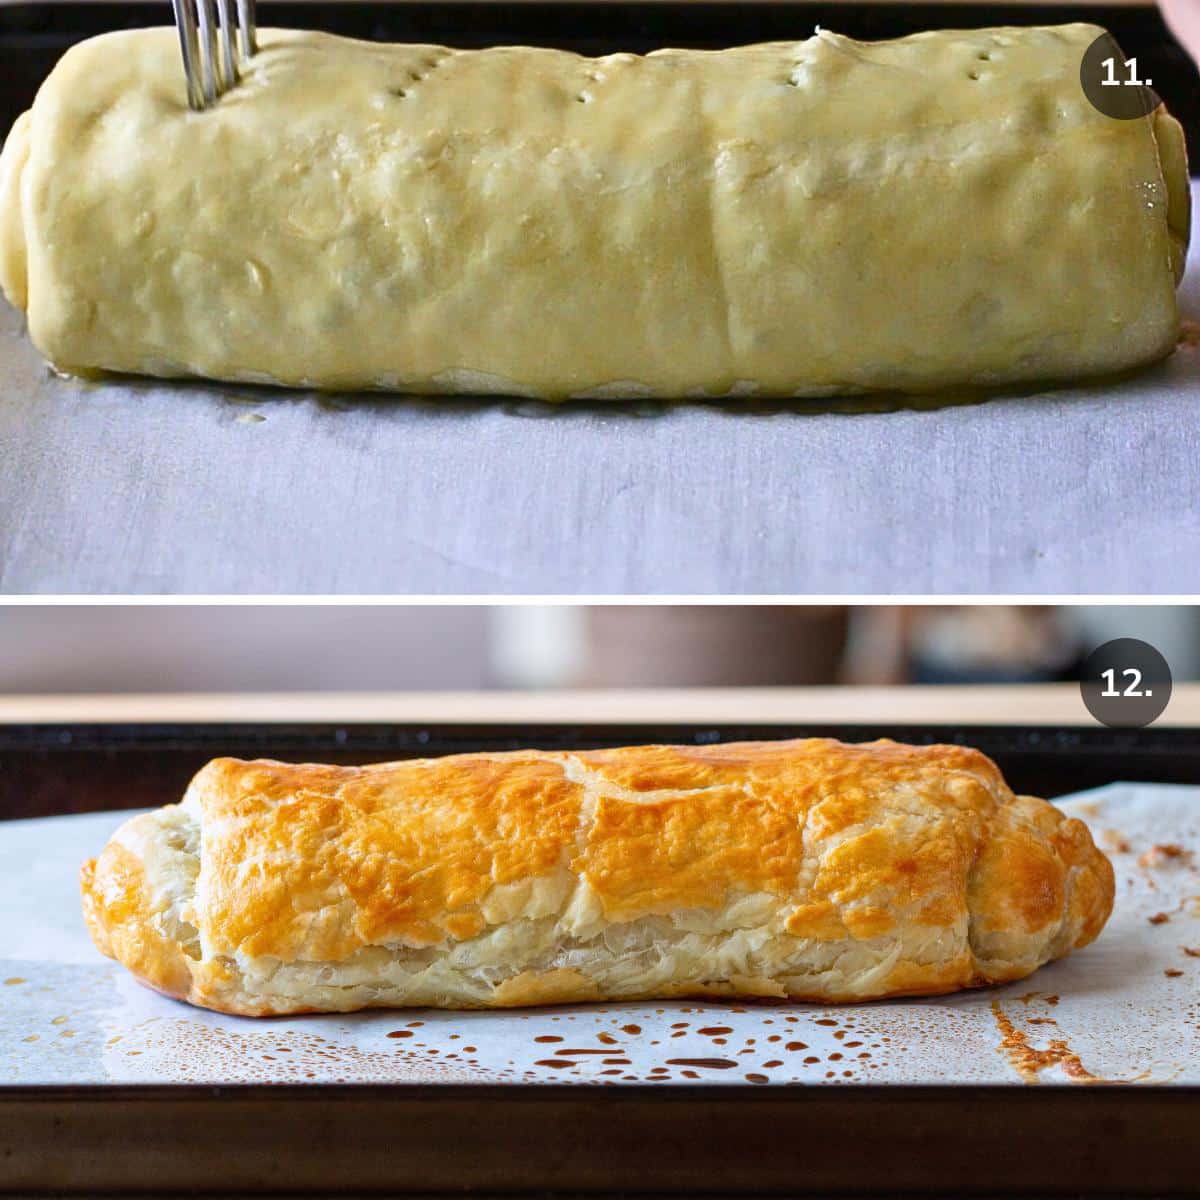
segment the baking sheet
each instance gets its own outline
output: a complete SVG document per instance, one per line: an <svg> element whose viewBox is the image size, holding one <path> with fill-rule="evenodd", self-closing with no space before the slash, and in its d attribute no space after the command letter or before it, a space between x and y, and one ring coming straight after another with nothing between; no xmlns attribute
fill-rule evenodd
<svg viewBox="0 0 1200 1200"><path fill-rule="evenodd" d="M936 409L847 414L824 402L771 407L600 403L559 408L532 402L333 397L201 384L85 383L53 378L23 334L19 316L0 301L0 593L169 593L645 594L676 593L940 594L1197 592L1200 582L1200 324L1171 360L1122 382ZM1187 318L1200 323L1200 251L1194 245L1182 298Z"/></svg>
<svg viewBox="0 0 1200 1200"><path fill-rule="evenodd" d="M848 1006L661 1002L492 1013L401 1010L330 1017L252 1020L207 1013L157 996L93 950L79 916L75 878L79 866L129 813L0 823L0 1083L480 1082L577 1083L677 1082L785 1084L1118 1082L1177 1085L1200 1081L1200 787L1121 784L1081 794L1063 806L1086 819L1113 857L1119 879L1116 912L1099 942L1013 985L950 997Z"/></svg>

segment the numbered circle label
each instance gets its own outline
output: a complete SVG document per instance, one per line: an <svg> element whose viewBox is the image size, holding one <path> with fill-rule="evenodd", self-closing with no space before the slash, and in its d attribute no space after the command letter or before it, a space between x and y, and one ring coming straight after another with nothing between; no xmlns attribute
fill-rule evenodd
<svg viewBox="0 0 1200 1200"><path fill-rule="evenodd" d="M1092 42L1081 60L1080 81L1086 97L1098 111L1114 119L1132 119L1142 117L1153 111L1160 102L1152 87L1153 79L1146 79L1136 56L1126 59L1113 37L1105 33Z"/></svg>
<svg viewBox="0 0 1200 1200"><path fill-rule="evenodd" d="M1172 691L1172 677L1168 663L1158 650L1148 643L1132 638L1121 638L1104 643L1090 654L1084 664L1081 676L1081 691L1085 705L1096 720L1109 727L1144 727L1157 719L1167 706Z"/></svg>

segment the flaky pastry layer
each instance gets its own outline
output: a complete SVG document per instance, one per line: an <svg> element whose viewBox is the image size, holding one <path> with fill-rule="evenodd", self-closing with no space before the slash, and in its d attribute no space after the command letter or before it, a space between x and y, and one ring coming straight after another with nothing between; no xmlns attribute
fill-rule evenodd
<svg viewBox="0 0 1200 1200"><path fill-rule="evenodd" d="M97 946L159 991L221 1012L258 1015L400 1006L464 1008L689 996L766 997L842 1002L946 992L1019 978L1096 938L1112 910L1114 873L1083 824L1039 799L1013 796L991 760L968 748L810 740L689 747L646 746L594 752L478 754L352 768L215 759L196 776L181 803L130 819L82 873L84 914Z"/></svg>

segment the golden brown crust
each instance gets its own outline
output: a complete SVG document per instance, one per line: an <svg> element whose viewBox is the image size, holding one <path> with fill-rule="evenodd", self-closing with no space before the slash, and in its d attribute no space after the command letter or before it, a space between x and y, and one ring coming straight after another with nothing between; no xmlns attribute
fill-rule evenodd
<svg viewBox="0 0 1200 1200"><path fill-rule="evenodd" d="M992 761L964 746L844 745L815 739L696 747L649 746L581 753L478 754L356 768L215 759L196 776L183 805L135 819L83 874L85 912L96 944L159 989L226 1012L261 1013L405 1003L497 1006L670 995L770 995L828 1001L943 992L1019 976L1094 939L1112 910L1113 871L1083 825L1038 799L1013 797Z"/></svg>
<svg viewBox="0 0 1200 1200"><path fill-rule="evenodd" d="M145 983L159 991L176 998L187 998L191 991L191 976L178 943L161 935L148 918L152 915L143 866L138 857L119 842L113 841L106 846L98 859L89 860L80 871L85 921L98 949L120 962Z"/></svg>

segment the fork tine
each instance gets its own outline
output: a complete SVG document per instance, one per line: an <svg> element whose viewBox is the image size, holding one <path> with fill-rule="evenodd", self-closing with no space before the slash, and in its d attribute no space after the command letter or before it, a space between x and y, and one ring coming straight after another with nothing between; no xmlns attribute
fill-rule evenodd
<svg viewBox="0 0 1200 1200"><path fill-rule="evenodd" d="M206 106L215 103L218 94L217 83L217 56L216 35L213 0L196 0L200 49L200 77Z"/></svg>
<svg viewBox="0 0 1200 1200"><path fill-rule="evenodd" d="M198 45L195 13L191 0L172 0L177 30L179 36L186 83L188 102L191 109L198 111L204 108L204 99L199 80L198 65Z"/></svg>
<svg viewBox="0 0 1200 1200"><path fill-rule="evenodd" d="M241 55L244 60L251 58L257 51L256 9L255 0L237 0Z"/></svg>
<svg viewBox="0 0 1200 1200"><path fill-rule="evenodd" d="M231 0L217 0L217 8L220 26L221 60L221 91L228 91L238 82L239 76L234 40Z"/></svg>

